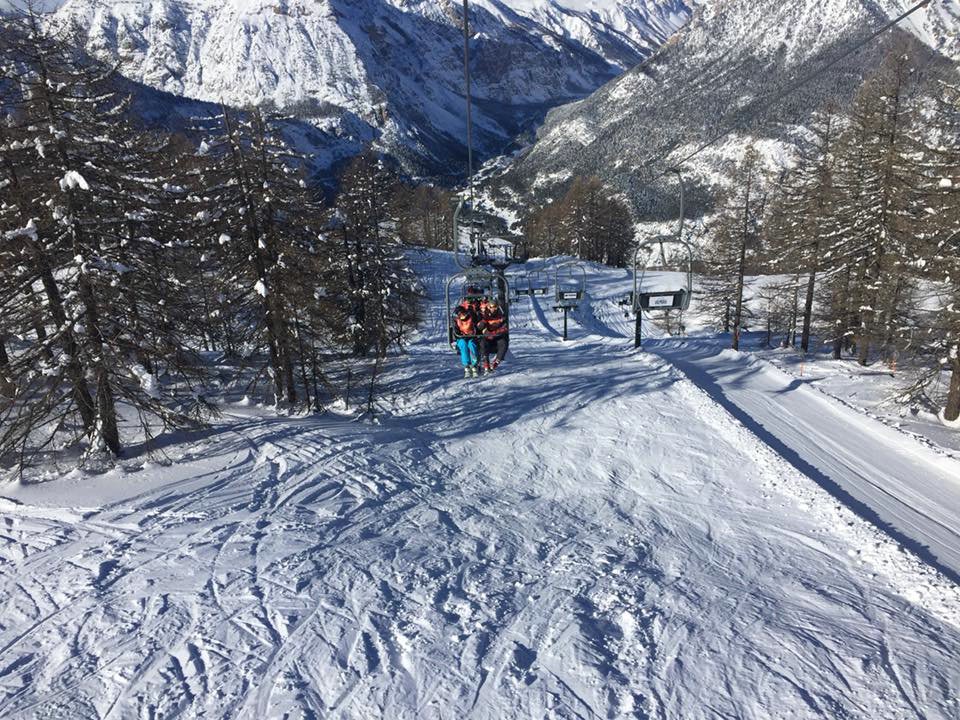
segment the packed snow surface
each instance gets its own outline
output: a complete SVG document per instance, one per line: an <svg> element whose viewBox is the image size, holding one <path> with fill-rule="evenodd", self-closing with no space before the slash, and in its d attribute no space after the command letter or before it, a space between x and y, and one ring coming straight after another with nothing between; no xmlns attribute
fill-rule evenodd
<svg viewBox="0 0 960 720"><path fill-rule="evenodd" d="M904 486L919 488L958 468L923 445L884 444L883 427L864 418L824 440L796 388L776 386L776 370L745 367L743 355L715 352L710 340L655 340L650 353L635 352L628 339L632 325L614 301L631 284L626 271L591 270L589 299L570 317L570 341L564 342L549 298L523 299L512 307L512 350L499 376L465 381L445 340L443 278L453 271L448 254L426 253L417 260L430 296L423 334L387 380L392 399L373 422L347 415L283 419L251 404L230 404L212 432L185 445L166 445L153 461L136 454L106 475L70 474L40 485L7 484L0 493L0 716L83 718L221 717L252 718L960 718L960 598L956 584L856 513L822 486L859 477L867 441L878 485L895 480L898 503L914 502ZM901 533L917 539L942 521L956 538L955 486L935 509L919 494ZM774 441L782 427L759 428L778 407L786 419L799 412L791 445ZM836 410L819 397L816 412L835 424ZM790 453L802 453L814 470L804 473Z"/></svg>

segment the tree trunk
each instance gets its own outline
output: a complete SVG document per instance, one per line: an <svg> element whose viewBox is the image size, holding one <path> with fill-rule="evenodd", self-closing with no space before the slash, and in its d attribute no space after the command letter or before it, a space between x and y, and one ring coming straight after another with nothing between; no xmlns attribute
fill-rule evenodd
<svg viewBox="0 0 960 720"><path fill-rule="evenodd" d="M119 455L120 447L114 399L109 377L108 360L106 356L106 343L94 289L85 271L80 267L77 279L77 286L79 298L83 307L86 332L94 360L96 372L96 419L94 429L96 433L114 455ZM77 202L73 191L69 191L67 195L69 218L69 230L74 255L80 256L84 255L84 245L80 227L77 217Z"/></svg>
<svg viewBox="0 0 960 720"><path fill-rule="evenodd" d="M108 371L104 366L97 371L97 433L111 453L115 456L120 456L121 450L114 397L110 382Z"/></svg>
<svg viewBox="0 0 960 720"><path fill-rule="evenodd" d="M42 312L31 288L27 288L24 292L24 302L30 307L31 315L31 324L36 335L38 344L41 348L41 352L45 359L49 361L53 359L53 353L47 343L48 334L44 322Z"/></svg>
<svg viewBox="0 0 960 720"><path fill-rule="evenodd" d="M960 417L960 344L954 346L953 351L958 355L950 362L952 370L950 386L944 411L944 419L951 422L957 421Z"/></svg>
<svg viewBox="0 0 960 720"><path fill-rule="evenodd" d="M832 314L835 319L835 336L833 344L833 358L837 360L841 359L842 353L846 338L846 327L845 323L848 313L850 274L850 268L847 264L843 276L843 283L839 291L835 290L832 296Z"/></svg>
<svg viewBox="0 0 960 720"><path fill-rule="evenodd" d="M319 386L318 382L319 370L319 364L315 345L311 341L311 377L313 389L313 397L314 409L318 412L322 410L319 397Z"/></svg>
<svg viewBox="0 0 960 720"><path fill-rule="evenodd" d="M16 390L8 371L9 359L5 346L5 339L0 335L0 398L7 398L11 399L14 397ZM4 408L4 404L0 404L0 411Z"/></svg>
<svg viewBox="0 0 960 720"><path fill-rule="evenodd" d="M864 366L868 365L870 348L873 337L872 327L875 317L876 291L872 290L867 297L861 297L858 309L858 333L855 338L856 344L858 364ZM878 281L869 269L864 276L869 290L873 288ZM870 305L864 305L866 301Z"/></svg>
<svg viewBox="0 0 960 720"><path fill-rule="evenodd" d="M304 389L306 406L311 406L310 386L307 375L306 362L306 355L302 336L302 332L298 317L295 313L294 316L294 326L296 339L298 344L299 364Z"/></svg>
<svg viewBox="0 0 960 720"><path fill-rule="evenodd" d="M744 222L740 245L736 301L734 316L734 323L732 349L739 350L743 310L743 302L746 262L746 249L748 237L751 184L748 180L746 188L744 211Z"/></svg>
<svg viewBox="0 0 960 720"><path fill-rule="evenodd" d="M817 269L817 265L815 261L809 276L804 305L801 341L801 348L803 352L808 352L811 331L812 315ZM818 247L819 243L814 244L814 254L818 253Z"/></svg>
<svg viewBox="0 0 960 720"><path fill-rule="evenodd" d="M373 414L376 389L376 384L378 377L382 360L379 356L375 360L372 369L369 388L368 387L367 408L367 413L371 415Z"/></svg>
<svg viewBox="0 0 960 720"><path fill-rule="evenodd" d="M263 238L266 242L267 247L258 258L258 271L264 271L264 281L269 289L268 307L271 314L271 322L278 355L279 365L278 370L281 371L286 393L286 402L292 406L296 404L297 400L295 381L295 373L292 357L290 331L283 299L280 295L281 282L276 280L274 276L278 262L277 242L275 236L273 210L268 207L263 222ZM264 178L266 160L262 158ZM256 116L259 122L259 112ZM257 248L260 253L259 242Z"/></svg>
<svg viewBox="0 0 960 720"><path fill-rule="evenodd" d="M148 352L144 347L145 344L149 345L148 330L142 320L136 296L132 284L131 273L121 273L119 280L121 293L129 309L132 329L135 337L142 338L135 351L137 360L149 374L154 374L153 364ZM131 265L124 247L124 243L118 243L118 258L121 264L127 266ZM127 242L132 246L135 236L135 228L132 221L127 222ZM154 260L158 255L154 249Z"/></svg>
<svg viewBox="0 0 960 720"><path fill-rule="evenodd" d="M6 350L4 337L0 335L0 398L13 398L15 392L15 388L8 373L9 357ZM4 405L0 404L0 409L3 409Z"/></svg>
<svg viewBox="0 0 960 720"><path fill-rule="evenodd" d="M198 286L201 291L201 297L205 321L202 330L201 339L204 351L209 351L215 348L214 322L212 322L210 297L203 268L203 264L198 260L196 267Z"/></svg>
<svg viewBox="0 0 960 720"><path fill-rule="evenodd" d="M902 276L898 273L895 284L895 289L893 295L884 311L882 344L882 348L885 355L885 360L891 358L896 351L894 347L896 333L894 328L897 309L901 303L901 299L904 289L904 284Z"/></svg>
<svg viewBox="0 0 960 720"><path fill-rule="evenodd" d="M95 430L106 446L114 455L119 455L121 450L118 431L114 396L110 384L109 372L105 352L105 343L93 289L82 271L79 277L79 295L83 305L87 329L96 359L96 419Z"/></svg>
<svg viewBox="0 0 960 720"><path fill-rule="evenodd" d="M857 341L858 364L862 366L867 366L869 361L870 338L865 321L861 325L861 333Z"/></svg>
<svg viewBox="0 0 960 720"><path fill-rule="evenodd" d="M272 312L272 322L273 332L277 346L277 351L279 363L279 370L281 371L286 393L286 402L293 406L297 401L297 395L295 386L294 371L290 347L288 329L284 320L282 310L278 307L282 304L278 297L274 297ZM278 386L280 381L278 376Z"/></svg>
<svg viewBox="0 0 960 720"><path fill-rule="evenodd" d="M72 328L68 327L61 294L46 257L42 252L38 251L34 255L39 265L41 281L54 322L63 332L63 345L67 358L66 376L71 384L74 398L85 430L90 433L95 429L96 415L95 403L87 385L84 369L80 361L79 349Z"/></svg>
<svg viewBox="0 0 960 720"><path fill-rule="evenodd" d="M792 348L796 348L796 334L799 309L799 289L798 285L799 279L797 276L794 285L793 301L792 303L790 327L787 336L786 347Z"/></svg>

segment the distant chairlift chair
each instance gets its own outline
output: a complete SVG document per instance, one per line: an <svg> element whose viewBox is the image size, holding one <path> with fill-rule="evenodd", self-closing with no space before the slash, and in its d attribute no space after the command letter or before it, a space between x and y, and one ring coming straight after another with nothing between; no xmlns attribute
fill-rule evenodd
<svg viewBox="0 0 960 720"><path fill-rule="evenodd" d="M636 315L635 347L641 347L642 315L644 311L684 311L689 308L693 292L693 277L694 251L689 243L673 238L664 238L641 242L637 248L634 260L634 288L632 294L633 311ZM641 268L641 257L645 259Z"/></svg>
<svg viewBox="0 0 960 720"><path fill-rule="evenodd" d="M568 340L568 316L570 311L578 308L586 293L586 268L578 262L569 262L560 265L555 269L554 286L555 292L554 309L563 312L564 319L563 328L563 341Z"/></svg>

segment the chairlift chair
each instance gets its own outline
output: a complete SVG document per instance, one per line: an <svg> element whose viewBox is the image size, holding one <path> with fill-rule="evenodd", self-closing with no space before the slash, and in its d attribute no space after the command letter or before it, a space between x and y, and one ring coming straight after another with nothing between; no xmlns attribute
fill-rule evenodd
<svg viewBox="0 0 960 720"><path fill-rule="evenodd" d="M581 264L575 261L561 264L555 269L554 278L554 310L563 312L563 333L562 337L565 342L568 338L568 316L570 311L578 308L586 292L586 268Z"/></svg>
<svg viewBox="0 0 960 720"><path fill-rule="evenodd" d="M586 290L586 269L582 264L575 262L570 262L559 265L556 269L554 278L555 302L557 309L570 308L576 308L582 300Z"/></svg>
<svg viewBox="0 0 960 720"><path fill-rule="evenodd" d="M529 277L527 273L516 273L507 276L511 291L511 298L518 301L520 297L530 295Z"/></svg>
<svg viewBox="0 0 960 720"><path fill-rule="evenodd" d="M487 237L485 223L473 216L473 209L462 197L458 203L454 213L452 240L454 259L459 267L466 268L489 266L502 272L512 265L521 265L527 262L529 255L525 239L519 236L497 237ZM469 252L464 248L465 239Z"/></svg>
<svg viewBox="0 0 960 720"><path fill-rule="evenodd" d="M482 300L488 298L495 298L503 310L505 316L509 322L511 287L507 277L501 273L482 268L470 268L450 276L446 282L445 291L446 312L448 329L448 342L452 347L456 342L455 334L454 311L464 300ZM452 292L457 283L460 283L460 292Z"/></svg>
<svg viewBox="0 0 960 720"><path fill-rule="evenodd" d="M636 317L634 347L639 348L641 344L642 319L644 311L683 312L689 308L693 293L693 279L694 249L689 243L673 238L663 238L642 242L638 245L634 260L634 288L631 294L634 313ZM648 258L641 267L641 256ZM673 248L674 252L668 254L667 247ZM653 257L658 258L655 263L650 263ZM671 270L671 266L676 266L678 270Z"/></svg>
<svg viewBox="0 0 960 720"><path fill-rule="evenodd" d="M486 257L482 242L482 233L477 231L476 221L472 218L466 222L462 218L467 206L465 199L461 198L454 212L452 239L454 258L458 266L464 269L486 264ZM469 251L469 256L464 252L463 243L464 238L468 239Z"/></svg>
<svg viewBox="0 0 960 720"><path fill-rule="evenodd" d="M679 219L676 238L661 238L639 242L634 257L634 286L632 294L633 308L636 317L634 346L638 349L641 345L642 312L653 310L667 311L676 310L682 312L689 308L693 292L693 275L694 253L692 246L684 240L685 206L685 189L682 171L678 166L668 170L677 176L679 187ZM677 247L681 256L680 264L682 268L681 283L669 278L666 283L654 285L648 281L647 270L651 268L650 258L658 256L661 270L667 270L666 266L673 261L673 253L667 253L666 247ZM641 271L640 259L643 254L647 258Z"/></svg>
<svg viewBox="0 0 960 720"><path fill-rule="evenodd" d="M694 252L690 243L672 238L661 238L642 242L638 245L634 259L634 287L632 295L634 313L649 310L678 310L683 311L689 308L693 291L693 276ZM675 253L667 253L667 247L679 248L680 260L675 262ZM669 277L649 276L651 270L671 273ZM679 271L670 271L670 265L681 267ZM641 266L641 258L645 254L648 260ZM658 258L654 264L650 263L653 257Z"/></svg>
<svg viewBox="0 0 960 720"><path fill-rule="evenodd" d="M484 288L488 291L493 290L486 297L495 297L501 306L508 321L511 295L510 284L503 271L511 265L527 262L526 244L521 241L518 249L515 244L508 243L509 249L503 253L503 257L491 257L484 245L483 238L486 231L485 223L476 214L473 156L472 103L470 72L470 42L468 1L464 0L463 26L464 46L464 79L465 83L467 168L468 174L469 220L461 220L468 206L467 197L460 197L454 212L452 238L454 258L461 271L447 279L445 291L449 342L453 345L455 340L453 313L454 309L451 287L460 280L463 284L464 294L456 303L462 302L463 297L471 298L468 292L471 288ZM464 253L462 245L465 232L470 254Z"/></svg>
<svg viewBox="0 0 960 720"><path fill-rule="evenodd" d="M549 293L551 283L548 273L544 271L533 271L527 273L529 294L533 296L543 296Z"/></svg>

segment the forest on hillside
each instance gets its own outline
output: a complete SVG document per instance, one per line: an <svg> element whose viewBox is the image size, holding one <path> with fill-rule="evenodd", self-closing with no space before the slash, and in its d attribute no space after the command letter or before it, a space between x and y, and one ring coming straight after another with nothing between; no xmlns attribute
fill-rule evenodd
<svg viewBox="0 0 960 720"><path fill-rule="evenodd" d="M911 45L894 49L846 106L833 101L816 112L791 166L773 175L754 146L728 167L725 187L709 220L697 231L703 234L704 299L716 327L732 333L735 350L743 327L760 327L807 352L826 346L835 358L854 357L862 365L879 361L895 366L898 360L910 360L923 368L916 381L902 392L901 401L933 406L930 391L946 376L949 389L944 415L950 421L960 416L960 93L960 86L952 76L926 75ZM754 299L743 277L760 274L775 276ZM751 317L750 305L763 307L762 317Z"/></svg>
<svg viewBox="0 0 960 720"><path fill-rule="evenodd" d="M367 152L342 169L337 196L329 203L309 181L308 162L288 147L274 119L253 108L240 113L224 107L218 116L197 118L188 136L146 131L128 113L129 98L117 90L115 69L94 63L65 38L46 35L29 15L0 27L0 189L0 459L21 464L42 451L80 447L88 454L119 454L125 445L119 414L132 415L147 439L170 429L198 427L214 413L211 358L233 370L229 383L244 394L289 409L319 409L353 392L357 402L371 403L386 355L404 343L418 316L418 282L408 266L394 208L414 193L379 156Z"/></svg>

